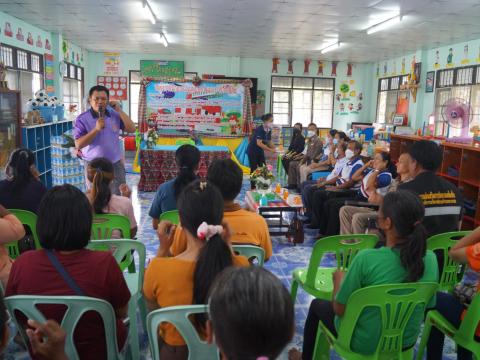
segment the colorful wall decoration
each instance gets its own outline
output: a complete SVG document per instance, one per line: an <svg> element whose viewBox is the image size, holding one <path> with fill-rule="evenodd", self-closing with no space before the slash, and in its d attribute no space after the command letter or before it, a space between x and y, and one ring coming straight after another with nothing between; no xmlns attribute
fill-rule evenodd
<svg viewBox="0 0 480 360"><path fill-rule="evenodd" d="M245 87L239 83L223 83L202 81L200 85L196 86L190 82L168 82L152 81L146 87L146 118L150 125L155 124L160 131L172 132L181 131L194 131L198 133L216 136L242 136L244 127Z"/></svg>
<svg viewBox="0 0 480 360"><path fill-rule="evenodd" d="M184 61L174 61L152 60L140 60L140 66L141 76L145 78L153 78L157 79L162 78L169 78L184 79Z"/></svg>
<svg viewBox="0 0 480 360"><path fill-rule="evenodd" d="M334 115L341 116L359 115L363 108L363 93L355 90L356 83L354 79L350 79L348 80L344 80L340 82L339 91L335 96L336 103L338 104Z"/></svg>
<svg viewBox="0 0 480 360"><path fill-rule="evenodd" d="M54 56L50 54L44 54L44 58L45 84L45 88L49 96L54 96L55 94L54 79Z"/></svg>
<svg viewBox="0 0 480 360"><path fill-rule="evenodd" d="M105 52L104 55L104 69L103 74L107 76L116 76L120 75L121 71L120 66L120 53L116 52Z"/></svg>
<svg viewBox="0 0 480 360"><path fill-rule="evenodd" d="M110 100L128 100L127 90L128 86L128 78L121 76L107 76L103 75L97 77L97 84L104 86L109 90L109 96Z"/></svg>

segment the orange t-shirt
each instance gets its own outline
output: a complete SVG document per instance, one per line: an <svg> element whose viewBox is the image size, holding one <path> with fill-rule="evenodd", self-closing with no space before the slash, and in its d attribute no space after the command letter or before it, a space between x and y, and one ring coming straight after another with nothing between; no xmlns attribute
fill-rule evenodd
<svg viewBox="0 0 480 360"><path fill-rule="evenodd" d="M224 216L224 221L230 225L232 233L231 243L236 244L249 244L258 246L263 248L265 252L265 258L266 260L270 258L272 254L272 245L267 224L263 217L255 213L242 209L237 203L233 206L229 207L225 207ZM181 228L182 227L177 227L173 243L169 251L175 256L185 251L187 244L186 236Z"/></svg>
<svg viewBox="0 0 480 360"><path fill-rule="evenodd" d="M480 243L476 243L476 244L470 246L466 248L466 252L468 263L471 269L477 272L480 272ZM480 324L477 328L476 332L476 336L480 336ZM477 292L480 292L480 280L477 284ZM467 310L465 310L462 316L462 320L464 316Z"/></svg>
<svg viewBox="0 0 480 360"><path fill-rule="evenodd" d="M145 272L144 278L143 293L146 298L152 302L156 301L160 308L172 306L191 305L193 301L193 280L196 262L169 257L155 257L150 262ZM177 346L185 345L185 342L180 334L172 324L165 323L160 325L159 334L168 345ZM250 266L248 259L242 256L233 256L233 262L234 266Z"/></svg>

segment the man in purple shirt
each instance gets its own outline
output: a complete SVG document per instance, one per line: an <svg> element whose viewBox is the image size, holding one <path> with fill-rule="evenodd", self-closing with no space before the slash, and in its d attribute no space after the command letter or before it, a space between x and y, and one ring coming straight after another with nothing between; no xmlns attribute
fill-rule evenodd
<svg viewBox="0 0 480 360"><path fill-rule="evenodd" d="M91 88L89 92L89 101L91 109L79 115L75 121L74 130L74 135L76 147L82 150L83 157L85 161L85 168L87 168L89 162L98 157L103 157L111 161L114 165L114 178L112 191L116 194L120 195L119 186L125 182L125 169L123 164L119 138L120 130L124 130L129 133L135 132L135 125L128 115L122 111L118 102L109 102L109 92L106 87L97 85ZM109 103L110 108L106 108Z"/></svg>

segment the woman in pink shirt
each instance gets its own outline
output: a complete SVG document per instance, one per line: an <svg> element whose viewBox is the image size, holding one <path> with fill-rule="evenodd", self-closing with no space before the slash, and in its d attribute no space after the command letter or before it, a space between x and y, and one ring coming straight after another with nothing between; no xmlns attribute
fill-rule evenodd
<svg viewBox="0 0 480 360"><path fill-rule="evenodd" d="M130 234L121 234L116 230L113 231L112 238L134 238L137 231L137 223L134 214L132 202L130 198L130 190L126 184L119 185L122 197L111 193L110 185L114 178L114 168L112 163L106 158L97 158L90 162L87 168L87 173L88 179L92 184L92 189L86 194L92 206L95 214L117 214L125 216L130 220L131 229Z"/></svg>

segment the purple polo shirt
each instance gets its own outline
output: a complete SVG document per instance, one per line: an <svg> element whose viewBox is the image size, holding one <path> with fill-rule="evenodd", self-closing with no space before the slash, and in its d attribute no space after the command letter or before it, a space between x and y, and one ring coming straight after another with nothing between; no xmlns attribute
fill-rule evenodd
<svg viewBox="0 0 480 360"><path fill-rule="evenodd" d="M91 144L81 149L84 160L91 161L96 158L103 157L114 163L118 162L122 156L120 148L119 138L120 130L124 128L124 124L119 115L116 111L110 109L106 111L105 122L105 128L97 134ZM74 127L74 138L77 139L85 135L95 128L98 117L98 113L97 113L91 109L77 116Z"/></svg>

